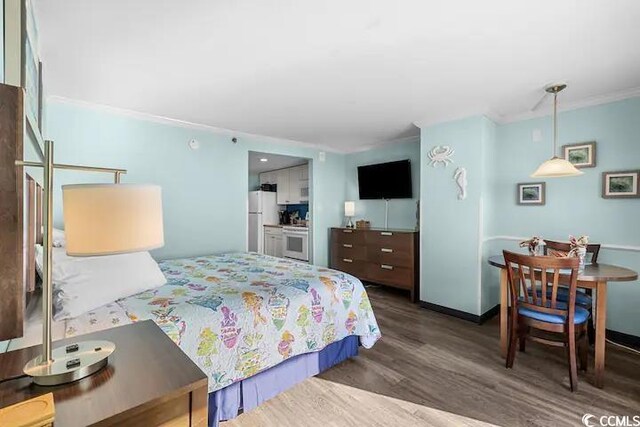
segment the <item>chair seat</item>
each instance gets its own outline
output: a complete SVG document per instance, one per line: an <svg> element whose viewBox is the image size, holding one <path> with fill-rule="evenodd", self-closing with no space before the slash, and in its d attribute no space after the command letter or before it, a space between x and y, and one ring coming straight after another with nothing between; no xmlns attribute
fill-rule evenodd
<svg viewBox="0 0 640 427"><path fill-rule="evenodd" d="M592 297L583 292L576 291L576 304L583 307L588 308L592 307ZM565 287L559 287L557 295L557 301L568 302L569 298L569 289Z"/></svg>
<svg viewBox="0 0 640 427"><path fill-rule="evenodd" d="M544 313L525 307L519 307L518 310L519 315L547 323L560 324L565 324L565 316L554 314ZM575 306L574 324L581 324L587 321L589 317L589 311L583 307ZM566 303L561 303L557 302L557 309L566 309Z"/></svg>
<svg viewBox="0 0 640 427"><path fill-rule="evenodd" d="M576 304L583 307L588 309L592 307L593 300L591 296L587 295L586 293L577 291L576 294ZM569 292L568 288L564 287L558 287L556 301L559 302L567 303L569 299ZM551 298L552 293L551 290L547 290L547 299ZM542 292L540 288L537 291L537 296L540 297Z"/></svg>

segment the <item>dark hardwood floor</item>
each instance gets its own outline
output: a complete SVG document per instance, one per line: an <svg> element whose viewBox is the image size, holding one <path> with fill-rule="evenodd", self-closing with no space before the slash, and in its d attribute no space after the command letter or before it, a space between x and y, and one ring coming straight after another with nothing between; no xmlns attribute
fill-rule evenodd
<svg viewBox="0 0 640 427"><path fill-rule="evenodd" d="M578 426L585 412L596 415L640 415L640 355L608 345L605 389L593 387L593 371L579 374L579 389L573 394L568 390L568 369L564 351L529 342L525 353L518 352L513 370L507 370L499 353L498 322L497 317L481 326L455 318L423 309L410 303L407 297L390 290L369 286L368 290L383 337L371 350L361 349L360 355L333 368L316 378L309 379L252 411L224 425L230 426L261 425L332 425L482 425L486 423L504 426ZM591 370L593 363L592 352L589 361Z"/></svg>

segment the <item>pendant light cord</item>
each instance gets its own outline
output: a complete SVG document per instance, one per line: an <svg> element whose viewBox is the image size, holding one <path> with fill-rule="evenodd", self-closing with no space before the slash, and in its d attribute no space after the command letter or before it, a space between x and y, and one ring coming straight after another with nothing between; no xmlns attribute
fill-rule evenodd
<svg viewBox="0 0 640 427"><path fill-rule="evenodd" d="M553 149L552 158L556 157L557 155L557 99L558 93L557 88L555 88L554 95L554 103L553 124Z"/></svg>

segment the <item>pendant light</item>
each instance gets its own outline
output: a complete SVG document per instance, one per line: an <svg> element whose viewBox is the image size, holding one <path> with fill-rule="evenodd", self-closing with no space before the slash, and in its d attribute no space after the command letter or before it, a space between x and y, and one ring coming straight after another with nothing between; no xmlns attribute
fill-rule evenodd
<svg viewBox="0 0 640 427"><path fill-rule="evenodd" d="M534 178L542 178L563 177L578 176L583 174L583 172L579 170L571 163L563 158L557 157L557 99L558 93L567 87L566 84L555 84L545 88L545 92L553 94L554 98L553 125L553 147L552 158L542 163L531 176Z"/></svg>

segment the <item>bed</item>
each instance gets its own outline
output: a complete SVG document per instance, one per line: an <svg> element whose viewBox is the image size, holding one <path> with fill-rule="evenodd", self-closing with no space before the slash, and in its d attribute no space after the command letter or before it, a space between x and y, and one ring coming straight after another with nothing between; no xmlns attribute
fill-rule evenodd
<svg viewBox="0 0 640 427"><path fill-rule="evenodd" d="M219 421L231 419L298 383L358 354L359 347L371 348L380 337L380 332L364 286L358 279L345 273L292 260L251 253L236 252L226 254L160 261L158 266L168 281L164 285L114 301L85 313L54 324L54 339L70 337L149 319L154 321L209 377L209 425L217 425ZM26 180L24 249L23 290L31 308L38 304L34 271L38 270L42 255L38 244L42 239L41 233L42 189L28 174ZM33 338L39 336L37 321L32 324L27 323L25 331ZM16 348L32 344L26 336L12 342L22 341ZM56 252L66 250L54 247L54 267L56 263Z"/></svg>
<svg viewBox="0 0 640 427"><path fill-rule="evenodd" d="M231 419L309 377L317 374L357 354L359 345L369 349L381 336L365 289L359 280L345 273L290 260L252 253L230 253L226 254L164 261L159 263L168 283L158 288L118 300L65 322L64 337L70 337L148 319L152 320L209 376L209 425L217 425L218 421Z"/></svg>

